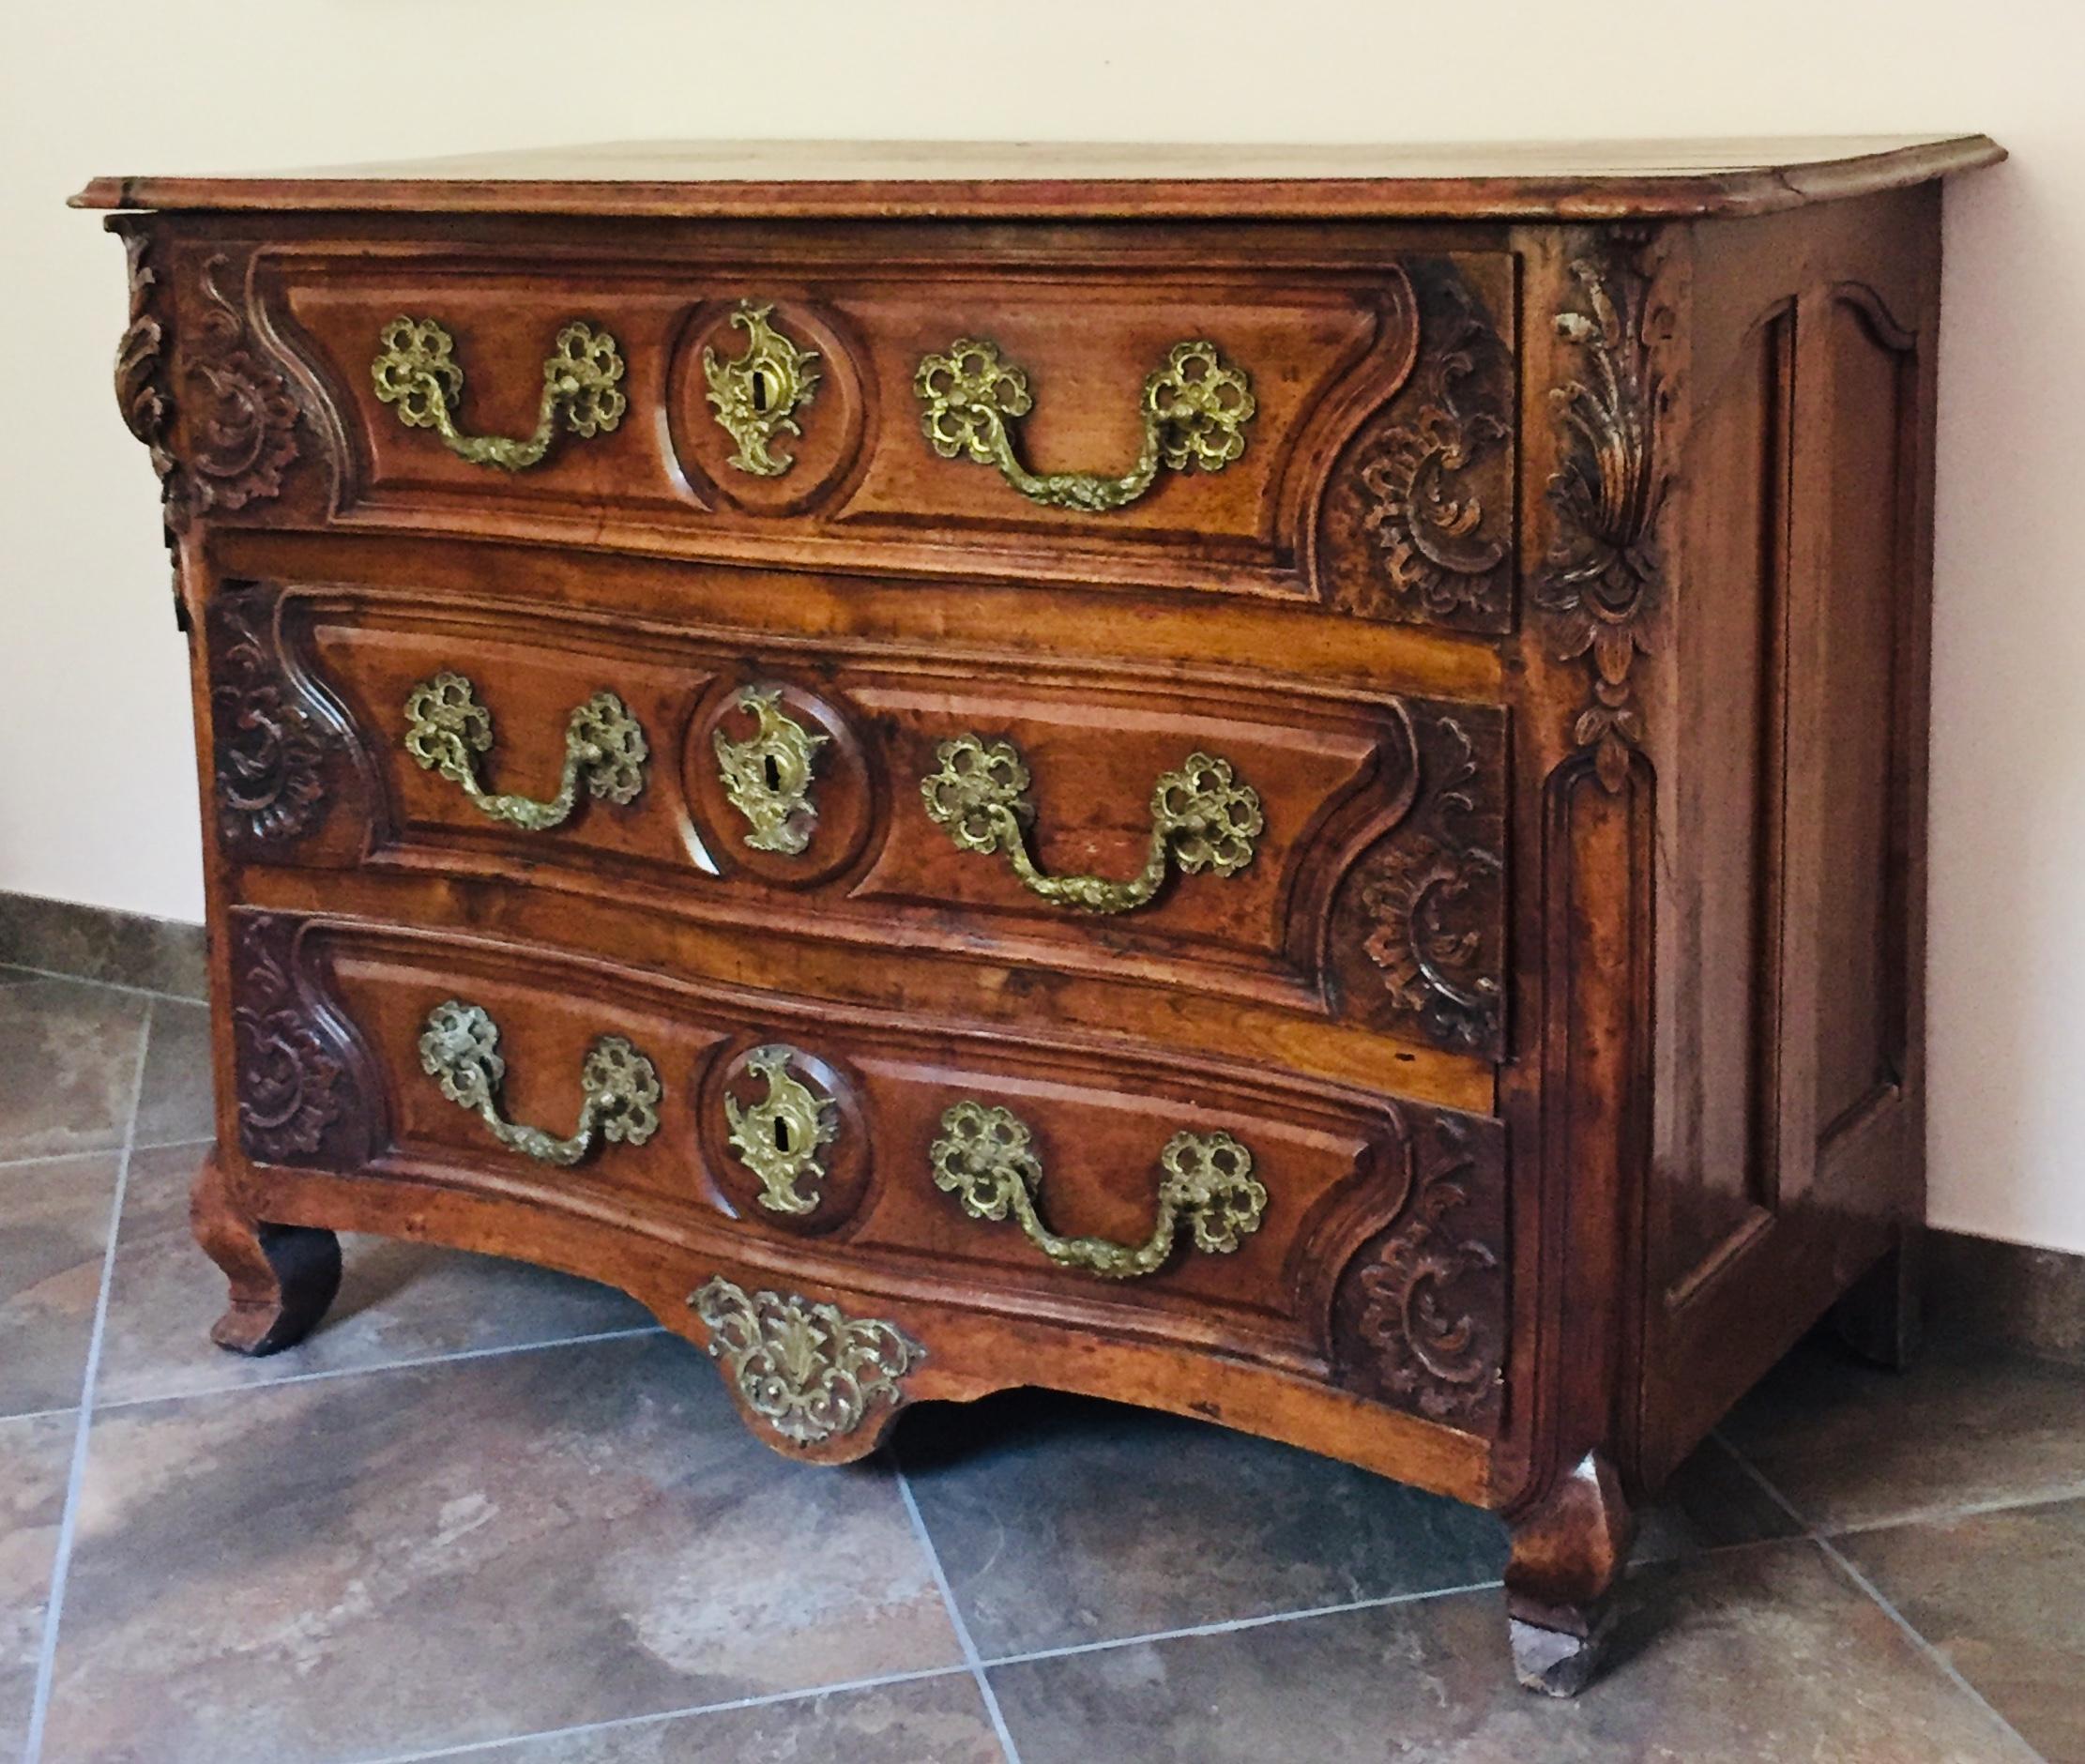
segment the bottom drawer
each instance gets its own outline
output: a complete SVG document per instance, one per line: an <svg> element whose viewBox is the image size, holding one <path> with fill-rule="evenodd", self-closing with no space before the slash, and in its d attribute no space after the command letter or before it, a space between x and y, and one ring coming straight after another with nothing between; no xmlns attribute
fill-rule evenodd
<svg viewBox="0 0 2085 1764"><path fill-rule="evenodd" d="M1502 1128L1493 1121L1248 1068L1041 1035L1025 1042L677 981L487 939L239 910L231 925L237 1141L248 1161L479 1194L540 1215L607 1222L644 1240L705 1250L738 1270L873 1292L949 1313L1070 1330L1082 1341L1185 1347L1488 1437L1500 1422L1506 1322ZM732 1280L692 1300L712 1350L728 1357L736 1334L762 1329L760 1294ZM983 1383L1067 1382L1019 1363L961 1368Z"/></svg>

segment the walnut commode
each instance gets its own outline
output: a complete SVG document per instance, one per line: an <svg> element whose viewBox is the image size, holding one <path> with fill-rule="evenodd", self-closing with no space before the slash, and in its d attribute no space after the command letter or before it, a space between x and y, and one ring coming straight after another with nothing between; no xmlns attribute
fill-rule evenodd
<svg viewBox="0 0 2085 1764"><path fill-rule="evenodd" d="M316 1323L339 1277L336 1229L386 1232L528 1258L624 1286L713 1357L748 1424L787 1455L836 1463L870 1452L904 1406L1036 1381L1175 1410L1294 1442L1504 1513L1516 1664L1540 1689L1584 1682L1641 1501L1790 1343L1831 1307L1870 1353L1901 1355L1923 1181L1924 790L1940 176L1998 157L1969 139L1623 150L1592 166L1564 151L1208 150L697 147L283 178L103 180L86 191L129 247L132 312L116 370L121 410L160 475L192 669L206 817L219 1137L196 1187L197 1234L232 1281L221 1343L267 1353Z"/></svg>

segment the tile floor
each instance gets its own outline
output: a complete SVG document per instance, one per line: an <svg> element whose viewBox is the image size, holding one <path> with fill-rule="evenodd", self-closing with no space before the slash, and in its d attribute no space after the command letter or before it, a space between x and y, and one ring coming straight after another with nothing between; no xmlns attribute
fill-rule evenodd
<svg viewBox="0 0 2085 1764"><path fill-rule="evenodd" d="M1302 1453L1181 1421L1029 1392L908 1414L885 1459L841 1471L785 1465L739 1428L705 1358L614 1293L523 1267L358 1239L332 1318L304 1347L265 1362L222 1356L204 1340L221 1288L186 1237L183 1191L208 1127L203 1009L166 996L0 969L0 1759L160 1764L464 1758L486 1764L957 1764L1013 1757L1036 1764L1657 1759L1891 1764L2085 1759L2085 1372L1942 1348L1908 1378L1858 1370L1826 1348L1803 1348L1692 1463L1646 1528L1613 1671L1575 1703L1547 1704L1511 1686L1497 1583L1503 1544L1496 1521Z"/></svg>

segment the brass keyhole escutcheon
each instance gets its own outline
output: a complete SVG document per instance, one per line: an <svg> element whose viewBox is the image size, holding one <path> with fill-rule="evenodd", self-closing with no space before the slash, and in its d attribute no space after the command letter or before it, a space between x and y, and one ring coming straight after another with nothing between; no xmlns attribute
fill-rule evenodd
<svg viewBox="0 0 2085 1764"><path fill-rule="evenodd" d="M711 738L722 785L730 803L750 824L744 844L757 851L798 857L808 848L818 818L813 792L819 751L828 745L829 737L807 730L783 708L783 690L775 686L746 686L734 694L732 708L752 714L756 726L750 738L734 741L720 728Z"/></svg>
<svg viewBox="0 0 2085 1764"><path fill-rule="evenodd" d="M777 437L803 433L796 414L811 404L821 377L814 366L818 354L803 349L769 321L772 305L741 300L730 322L746 333L745 350L734 359L720 357L712 346L703 349L703 369L715 418L737 445L727 463L739 471L761 478L779 477L790 469L794 456L773 451Z"/></svg>
<svg viewBox="0 0 2085 1764"><path fill-rule="evenodd" d="M745 1072L750 1079L766 1082L766 1096L747 1104L727 1090L723 1101L732 1151L759 1182L758 1205L774 1213L800 1216L815 1211L822 1198L819 1189L828 1173L821 1157L839 1133L839 1109L832 1097L814 1091L796 1075L798 1069L809 1070L802 1054L786 1044L770 1044L754 1049L745 1059Z"/></svg>

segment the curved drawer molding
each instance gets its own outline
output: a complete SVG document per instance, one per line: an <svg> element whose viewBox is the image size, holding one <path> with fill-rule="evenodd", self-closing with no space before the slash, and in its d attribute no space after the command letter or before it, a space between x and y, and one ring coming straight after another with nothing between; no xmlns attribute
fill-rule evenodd
<svg viewBox="0 0 2085 1764"><path fill-rule="evenodd" d="M460 786L467 798L489 816L528 830L546 830L566 822L576 805L582 783L593 796L620 806L633 801L643 789L648 749L642 728L616 693L603 690L572 710L568 721L565 759L557 793L549 801L488 792L477 775L476 756L488 752L494 742L491 712L479 703L470 679L447 670L416 685L405 701L405 747L422 769L433 770Z"/></svg>
<svg viewBox="0 0 2085 1764"><path fill-rule="evenodd" d="M1012 743L966 734L936 747L937 769L921 780L921 793L929 814L961 849L990 855L1004 848L1011 865L1027 889L1053 904L1099 914L1119 914L1145 905L1155 896L1172 862L1187 874L1206 869L1226 877L1249 864L1265 822L1257 792L1236 782L1230 762L1199 752L1190 754L1179 769L1160 775L1149 800L1152 822L1149 857L1142 873L1122 882L1087 875L1051 876L1040 871L1027 848L1026 828L1033 819L1028 769Z"/></svg>
<svg viewBox="0 0 2085 1764"><path fill-rule="evenodd" d="M1145 1243L1130 1245L1094 1238L1063 1238L1042 1222L1035 1205L1043 1172L1028 1126L1008 1108L964 1100L945 1111L929 1157L936 1188L954 1194L971 1217L988 1221L1014 1220L1030 1241L1057 1265L1114 1281L1155 1274L1170 1259L1180 1224L1190 1226L1195 1248L1209 1255L1230 1254L1259 1226L1268 1198L1265 1187L1252 1176L1253 1153L1228 1133L1177 1133L1162 1150L1155 1224Z"/></svg>
<svg viewBox="0 0 2085 1764"><path fill-rule="evenodd" d="M454 339L436 320L400 316L384 327L371 370L377 400L394 407L401 422L408 428L433 428L450 450L465 461L511 472L540 464L549 451L561 417L567 431L582 438L616 429L629 403L619 385L626 366L613 336L576 320L563 326L542 365L542 384L537 425L526 438L471 435L457 428L452 413L461 402L464 375L462 365L453 358Z"/></svg>
<svg viewBox="0 0 2085 1764"><path fill-rule="evenodd" d="M1144 438L1138 460L1121 475L1079 472L1039 475L1028 470L1017 455L1007 425L1034 407L1025 371L1002 358L996 342L959 338L945 354L929 354L920 361L913 386L923 406L922 429L936 454L993 465L1019 494L1042 506L1103 513L1133 505L1153 486L1161 466L1218 472L1245 451L1244 430L1257 409L1247 374L1226 362L1214 344L1201 340L1174 343L1164 363L1146 379L1140 397Z"/></svg>
<svg viewBox="0 0 2085 1764"><path fill-rule="evenodd" d="M507 1064L498 1051L499 1029L484 1008L451 998L430 1011L418 1043L421 1065L449 1101L477 1113L501 1144L535 1161L560 1166L574 1165L601 1142L643 1145L658 1130L662 1088L654 1064L622 1036L601 1035L587 1053L580 1073L583 1101L577 1124L571 1135L560 1138L541 1129L507 1120L500 1112L499 1092Z"/></svg>

